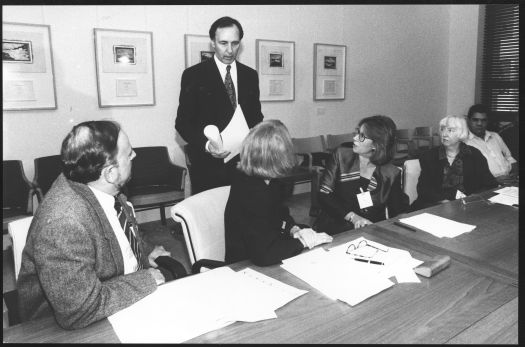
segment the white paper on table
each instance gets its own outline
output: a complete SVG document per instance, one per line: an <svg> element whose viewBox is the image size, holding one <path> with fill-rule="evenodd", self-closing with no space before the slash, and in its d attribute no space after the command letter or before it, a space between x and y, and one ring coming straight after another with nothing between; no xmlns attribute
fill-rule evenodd
<svg viewBox="0 0 525 347"><path fill-rule="evenodd" d="M514 205L519 205L519 197L517 196L508 195L503 193L494 196L488 199L490 201L494 203L497 203L511 206Z"/></svg>
<svg viewBox="0 0 525 347"><path fill-rule="evenodd" d="M221 136L223 144L223 150L232 152L224 159L225 164L239 153L242 142L246 136L249 132L249 128L240 105L238 105L231 120L224 130L221 132Z"/></svg>
<svg viewBox="0 0 525 347"><path fill-rule="evenodd" d="M511 186L507 187L504 187L500 189L495 191L495 193L507 195L514 197L519 198L519 187Z"/></svg>
<svg viewBox="0 0 525 347"><path fill-rule="evenodd" d="M414 216L400 219L400 222L410 225L438 237L447 237L452 238L467 232L474 230L476 226L458 222L445 218L428 213L422 213Z"/></svg>
<svg viewBox="0 0 525 347"><path fill-rule="evenodd" d="M167 283L159 287L155 292L132 305L114 314L108 318L121 342L128 343L180 343L210 331L218 329L237 321L244 321L253 322L277 317L274 310L306 292L287 285L250 269L246 269L240 272L235 272L227 267L223 267Z"/></svg>
<svg viewBox="0 0 525 347"><path fill-rule="evenodd" d="M284 260L281 267L312 286L327 296L332 299L338 299L354 305L372 296L395 284L383 276L377 273L379 266L355 261L345 253L337 252L326 252L321 247L312 251L301 254L295 257Z"/></svg>

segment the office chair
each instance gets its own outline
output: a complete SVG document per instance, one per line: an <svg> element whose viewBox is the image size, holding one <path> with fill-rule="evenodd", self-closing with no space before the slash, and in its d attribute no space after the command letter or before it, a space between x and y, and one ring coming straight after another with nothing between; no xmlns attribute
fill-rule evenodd
<svg viewBox="0 0 525 347"><path fill-rule="evenodd" d="M403 164L403 183L402 181L403 190L409 198L409 203L412 204L417 198L417 186L418 180L421 170L420 163L418 159L412 159L406 160Z"/></svg>
<svg viewBox="0 0 525 347"><path fill-rule="evenodd" d="M35 185L36 189L37 198L39 203L41 202L53 183L62 171L62 163L60 155L51 155L53 156L40 157L34 159L34 163L35 173L33 183Z"/></svg>
<svg viewBox="0 0 525 347"><path fill-rule="evenodd" d="M17 219L23 218L33 214L33 195L36 193L33 185L26 177L23 168L23 163L19 160L7 160L3 162L3 204L2 208L3 222L3 233L7 231L8 223Z"/></svg>
<svg viewBox="0 0 525 347"><path fill-rule="evenodd" d="M230 186L224 186L204 191L197 194L193 195L178 203L171 208L171 215L173 219L181 224L185 241L189 256L193 274L199 273L202 267L213 268L225 265L225 238L224 213L230 190Z"/></svg>
<svg viewBox="0 0 525 347"><path fill-rule="evenodd" d="M334 135L330 134L326 135L326 148L329 152L333 150L337 147L341 145L349 146L350 143L353 143L353 139L355 135L355 132L351 133L347 133Z"/></svg>
<svg viewBox="0 0 525 347"><path fill-rule="evenodd" d="M140 211L158 208L160 209L161 221L162 225L166 225L165 207L173 204L186 198L184 193L185 183L186 168L171 163L170 160L167 147L163 146L154 146L152 147L140 147L134 148L136 155L132 163L132 177L123 190L129 201L133 204L136 211Z"/></svg>
<svg viewBox="0 0 525 347"><path fill-rule="evenodd" d="M13 221L8 224L8 231L11 238L12 239L13 253L15 272L15 279L17 279L20 270L22 257L22 253L25 246L28 233L33 217L34 216L30 216L24 218Z"/></svg>

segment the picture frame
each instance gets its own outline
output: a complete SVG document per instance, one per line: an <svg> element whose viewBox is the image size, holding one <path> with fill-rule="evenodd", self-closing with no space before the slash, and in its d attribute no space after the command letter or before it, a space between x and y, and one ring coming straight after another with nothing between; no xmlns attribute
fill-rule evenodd
<svg viewBox="0 0 525 347"><path fill-rule="evenodd" d="M346 78L346 45L341 45L314 43L314 77L313 94L314 100L345 100Z"/></svg>
<svg viewBox="0 0 525 347"><path fill-rule="evenodd" d="M156 104L155 97L154 62L153 57L153 37L152 32L146 31L117 30L113 29L94 28L95 59L97 80L98 103L100 108L127 106L152 106Z"/></svg>
<svg viewBox="0 0 525 347"><path fill-rule="evenodd" d="M291 41L270 40L256 39L256 67L259 77L260 101L293 101L295 97L295 42Z"/></svg>
<svg viewBox="0 0 525 347"><path fill-rule="evenodd" d="M2 22L3 107L3 111L10 111L41 110L57 109L56 90L50 25L8 22Z"/></svg>
<svg viewBox="0 0 525 347"><path fill-rule="evenodd" d="M187 68L194 65L206 60L213 59L214 54L215 52L211 45L211 41L208 35L204 35L184 34L185 42L185 67Z"/></svg>

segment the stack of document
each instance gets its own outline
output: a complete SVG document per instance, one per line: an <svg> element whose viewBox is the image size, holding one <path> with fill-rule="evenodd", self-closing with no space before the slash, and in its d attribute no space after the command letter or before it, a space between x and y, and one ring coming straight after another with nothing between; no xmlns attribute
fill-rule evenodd
<svg viewBox="0 0 525 347"><path fill-rule="evenodd" d="M505 187L495 191L499 195L496 195L488 199L492 202L503 204L511 206L514 205L519 205L519 187L515 187L514 186L510 187Z"/></svg>
<svg viewBox="0 0 525 347"><path fill-rule="evenodd" d="M127 308L116 313L108 318L121 342L126 343L180 343L210 331L221 328L237 321L251 322L268 319L276 318L275 310L307 292L290 286L248 268L236 273L228 267L222 267L196 275L187 277L162 285L153 293Z"/></svg>
<svg viewBox="0 0 525 347"><path fill-rule="evenodd" d="M375 243L387 251L385 252L380 251L370 258L375 263L358 261L346 252L350 244L357 245L364 240L371 244L375 242L361 238L333 248L329 251L319 248L282 261L281 267L317 289L330 298L343 301L353 306L378 293L394 285L389 278L396 275L398 282L421 282L412 270L423 262L413 259L407 251L388 247ZM381 262L383 265L376 264Z"/></svg>
<svg viewBox="0 0 525 347"><path fill-rule="evenodd" d="M428 213L423 213L407 218L401 218L399 221L429 233L439 238L445 237L452 238L467 232L474 230L477 226L458 222L445 218Z"/></svg>

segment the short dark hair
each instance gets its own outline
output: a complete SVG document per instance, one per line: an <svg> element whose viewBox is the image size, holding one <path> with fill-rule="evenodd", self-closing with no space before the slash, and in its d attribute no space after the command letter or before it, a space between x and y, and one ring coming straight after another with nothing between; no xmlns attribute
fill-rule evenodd
<svg viewBox="0 0 525 347"><path fill-rule="evenodd" d="M109 164L115 164L118 151L117 144L118 138L121 128L119 124L113 121L87 121L74 126L62 142L61 153L61 158L65 177L76 182L85 183L95 181L100 178L101 172L104 167Z"/></svg>
<svg viewBox="0 0 525 347"><path fill-rule="evenodd" d="M365 135L373 141L375 149L374 153L370 158L370 162L378 166L390 162L393 158L395 153L396 129L396 125L390 117L382 115L374 115L363 119L359 122L358 126L364 125L365 131Z"/></svg>
<svg viewBox="0 0 525 347"><path fill-rule="evenodd" d="M230 27L234 25L238 27L239 33L239 40L242 40L243 36L243 30L241 25L237 20L227 16L218 19L212 24L209 30L209 36L211 40L215 40L216 29L221 28Z"/></svg>
<svg viewBox="0 0 525 347"><path fill-rule="evenodd" d="M469 119L476 113L483 113L487 115L487 117L489 116L488 107L482 104L475 104L470 107L467 115Z"/></svg>

